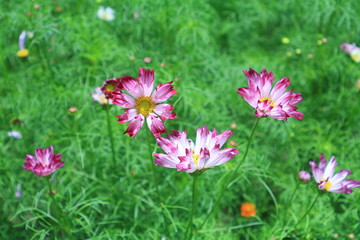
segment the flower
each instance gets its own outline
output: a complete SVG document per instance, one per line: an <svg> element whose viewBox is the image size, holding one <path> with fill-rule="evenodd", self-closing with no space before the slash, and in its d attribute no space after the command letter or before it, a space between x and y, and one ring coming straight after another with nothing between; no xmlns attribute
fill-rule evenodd
<svg viewBox="0 0 360 240"><path fill-rule="evenodd" d="M298 176L300 180L300 181L305 182L309 182L311 178L311 176L309 172L305 171L300 171L298 175Z"/></svg>
<svg viewBox="0 0 360 240"><path fill-rule="evenodd" d="M105 94L106 98L110 100L113 99L113 93L117 91L120 91L124 89L121 82L126 79L128 78L133 79L133 77L129 76L123 76L125 77L107 79L103 84L101 88L101 91Z"/></svg>
<svg viewBox="0 0 360 240"><path fill-rule="evenodd" d="M347 176L351 174L351 170L342 170L338 173L334 175L335 167L336 169L337 163L335 158L333 155L329 162L326 161L324 154L320 156L319 166L313 161L309 162L314 178L317 183L320 190L324 190L330 192L341 193L345 193L352 194L352 188L360 187L360 181L352 180L353 179L344 180Z"/></svg>
<svg viewBox="0 0 360 240"><path fill-rule="evenodd" d="M248 202L246 202L241 204L240 209L241 216L248 218L255 216L256 216L256 208L255 204Z"/></svg>
<svg viewBox="0 0 360 240"><path fill-rule="evenodd" d="M248 81L249 87L242 87L237 90L238 94L242 96L250 105L256 109L255 114L258 117L269 116L279 120L285 120L289 117L291 117L302 121L303 114L297 111L297 107L293 106L303 101L300 93L293 93L292 90L284 92L286 88L290 85L290 79L285 77L276 83L273 89L271 89L274 78L272 72L267 72L265 67L260 74L250 68L250 71L244 71Z"/></svg>
<svg viewBox="0 0 360 240"><path fill-rule="evenodd" d="M113 104L111 99L108 100L103 92L102 92L100 87L96 87L95 89L95 93L91 93L90 95L93 99L93 100L98 102L99 103L103 105L107 105L107 104L111 105Z"/></svg>
<svg viewBox="0 0 360 240"><path fill-rule="evenodd" d="M19 131L13 130L14 131L10 131L6 134L10 137L12 137L16 139L21 139L23 137L21 133Z"/></svg>
<svg viewBox="0 0 360 240"><path fill-rule="evenodd" d="M23 166L25 170L30 171L31 171L37 175L38 177L45 176L49 175L54 172L60 168L64 166L64 162L60 161L63 155L59 154L54 154L53 150L53 146L49 146L48 148L43 149L39 148L35 150L35 156L31 155L26 155L25 162Z"/></svg>
<svg viewBox="0 0 360 240"><path fill-rule="evenodd" d="M341 50L342 50L348 54L356 63L359 63L360 61L360 48L356 46L356 44L355 43L351 44L347 43L344 43L340 45Z"/></svg>
<svg viewBox="0 0 360 240"><path fill-rule="evenodd" d="M176 113L170 113L175 108L169 104L159 104L177 93L176 89L173 89L172 81L164 84L160 84L154 89L154 70L147 70L140 67L138 81L129 76L126 76L121 79L124 90L113 92L113 103L125 108L127 108L124 114L117 116L120 123L130 122L126 131L124 132L134 137L142 127L145 119L150 130L155 137L159 136L162 133L166 132L163 122L164 119L173 119L177 118ZM129 94L123 93L125 89Z"/></svg>
<svg viewBox="0 0 360 240"><path fill-rule="evenodd" d="M157 137L157 144L164 150L166 154L162 153L154 153L155 159L154 158L155 165L171 168L175 168L179 171L183 171L189 173L206 170L207 168L223 164L236 156L240 152L236 149L232 148L220 149L227 140L232 134L232 133L229 129L218 136L215 128L212 132L208 130L206 126L201 127L203 128L198 128L195 144L192 140L188 139L186 131L181 132L177 131L173 131L173 134L169 134L169 139L162 137Z"/></svg>
<svg viewBox="0 0 360 240"><path fill-rule="evenodd" d="M302 52L302 50L298 48L296 49L295 50L296 55L297 54L301 54Z"/></svg>
<svg viewBox="0 0 360 240"><path fill-rule="evenodd" d="M283 37L281 40L281 41L283 44L287 44L290 43L290 39L286 37Z"/></svg>
<svg viewBox="0 0 360 240"><path fill-rule="evenodd" d="M146 57L143 59L144 63L151 63L152 59L150 57Z"/></svg>
<svg viewBox="0 0 360 240"><path fill-rule="evenodd" d="M105 7L101 6L100 7L97 12L97 14L98 18L106 21L113 21L115 18L115 10L109 7L103 8Z"/></svg>
<svg viewBox="0 0 360 240"><path fill-rule="evenodd" d="M25 48L25 47L26 33L27 35L26 31L22 31L22 32L19 37L19 51L17 52L17 56L21 58L25 58L29 55L29 51L26 49Z"/></svg>
<svg viewBox="0 0 360 240"><path fill-rule="evenodd" d="M68 110L68 112L72 113L76 113L78 109L76 108L78 107L70 107Z"/></svg>

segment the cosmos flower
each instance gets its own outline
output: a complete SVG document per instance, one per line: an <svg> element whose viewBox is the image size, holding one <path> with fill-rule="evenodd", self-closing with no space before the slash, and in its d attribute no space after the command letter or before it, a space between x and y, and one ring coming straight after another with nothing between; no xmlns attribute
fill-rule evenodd
<svg viewBox="0 0 360 240"><path fill-rule="evenodd" d="M356 46L356 44L355 43L351 44L347 43L344 43L340 45L340 48L345 52L357 63L359 63L360 61L360 48Z"/></svg>
<svg viewBox="0 0 360 240"><path fill-rule="evenodd" d="M133 77L129 76L123 76L125 77L107 79L103 84L101 88L101 90L105 95L107 99L112 100L113 98L113 93L124 89L122 83L122 81L128 79L126 78L133 79Z"/></svg>
<svg viewBox="0 0 360 240"><path fill-rule="evenodd" d="M240 210L241 216L248 218L255 216L256 216L256 208L255 204L247 202L246 202L242 204L241 203Z"/></svg>
<svg viewBox="0 0 360 240"><path fill-rule="evenodd" d="M272 72L267 72L265 67L260 74L250 68L250 71L244 71L245 75L246 75L249 87L242 87L237 90L238 94L242 96L250 105L256 109L255 114L258 117L269 116L279 120L285 120L289 117L291 117L302 121L303 114L297 111L297 107L294 106L301 102L302 98L300 93L293 93L292 90L285 92L286 88L290 85L290 79L285 77L278 81L272 89L272 86L274 79Z"/></svg>
<svg viewBox="0 0 360 240"><path fill-rule="evenodd" d="M23 137L21 133L19 131L13 130L14 131L10 131L6 134L10 137L12 137L16 139L21 139Z"/></svg>
<svg viewBox="0 0 360 240"><path fill-rule="evenodd" d="M22 32L19 37L19 51L17 52L17 56L21 58L25 58L29 55L29 51L25 48L25 42L27 33L26 31L22 31Z"/></svg>
<svg viewBox="0 0 360 240"><path fill-rule="evenodd" d="M311 178L311 176L309 172L305 171L300 171L298 175L298 176L300 180L300 181L305 182L309 182Z"/></svg>
<svg viewBox="0 0 360 240"><path fill-rule="evenodd" d="M175 108L169 104L159 104L177 93L176 89L173 89L172 81L164 84L160 84L154 89L154 70L147 70L140 67L138 81L129 76L123 77L121 81L124 90L113 92L113 103L125 108L125 113L117 117L120 124L121 123L130 122L126 131L124 132L134 137L142 127L145 119L150 130L155 137L159 136L162 133L166 132L163 122L164 119L172 119L177 118L176 113L170 112ZM126 89L127 93L123 93Z"/></svg>
<svg viewBox="0 0 360 240"><path fill-rule="evenodd" d="M111 105L113 104L111 99L108 100L105 95L102 91L100 87L96 87L95 89L95 93L91 93L90 96L94 99L92 100L96 101L102 105L107 105L107 104Z"/></svg>
<svg viewBox="0 0 360 240"><path fill-rule="evenodd" d="M314 178L317 183L320 190L324 190L329 192L342 193L346 193L350 194L354 191L351 190L354 188L360 187L360 181L350 179L344 180L347 176L351 174L351 170L342 170L338 173L334 175L335 167L336 169L337 164L336 160L334 156L327 162L323 153L320 157L319 166L313 161L309 162Z"/></svg>
<svg viewBox="0 0 360 240"><path fill-rule="evenodd" d="M232 134L232 133L229 129L218 136L215 128L212 132L208 130L206 126L201 127L203 128L198 128L195 144L192 140L188 139L186 131L181 132L177 131L173 131L173 134L169 134L168 138L160 137L157 138L157 143L166 153L154 153L155 159L154 158L155 165L171 168L175 168L179 171L183 171L188 173L192 173L196 171L202 171L214 166L220 165L235 157L240 152L236 149L232 148L220 149Z"/></svg>
<svg viewBox="0 0 360 240"><path fill-rule="evenodd" d="M97 15L99 19L107 21L113 21L115 18L115 10L109 7L103 8L105 7L101 6L100 7L97 12Z"/></svg>
<svg viewBox="0 0 360 240"><path fill-rule="evenodd" d="M53 146L49 147L44 149L39 148L35 150L35 156L31 155L26 155L25 162L23 166L25 170L30 171L31 171L37 175L38 177L45 176L49 175L54 172L60 168L64 166L64 162L60 161L63 155L59 154L54 154L53 150Z"/></svg>

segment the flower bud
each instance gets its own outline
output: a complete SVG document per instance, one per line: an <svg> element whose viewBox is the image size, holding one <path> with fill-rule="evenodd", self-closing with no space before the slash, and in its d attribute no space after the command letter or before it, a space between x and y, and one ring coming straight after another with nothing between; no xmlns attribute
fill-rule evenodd
<svg viewBox="0 0 360 240"><path fill-rule="evenodd" d="M305 171L300 171L298 175L299 179L303 182L309 182L311 177L309 172Z"/></svg>

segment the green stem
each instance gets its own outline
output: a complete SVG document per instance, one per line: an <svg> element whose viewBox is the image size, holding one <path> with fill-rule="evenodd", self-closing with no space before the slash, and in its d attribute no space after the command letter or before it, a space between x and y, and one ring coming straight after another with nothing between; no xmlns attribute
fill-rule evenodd
<svg viewBox="0 0 360 240"><path fill-rule="evenodd" d="M254 125L250 136L248 142L244 155L242 159L239 163L238 165L232 173L232 175L228 178L225 177L225 182L224 186L220 192L216 201L213 207L201 225L200 229L203 228L203 227L209 218L217 208L219 205L223 195L225 191L229 186L229 185L234 178L236 177L237 173L241 166L244 162L247 156L249 149L251 143L256 129L261 118L258 118L255 123Z"/></svg>
<svg viewBox="0 0 360 240"><path fill-rule="evenodd" d="M147 126L145 126L147 134L148 149L149 153L149 157L150 163L152 170L154 183L156 188L157 196L158 199L161 203L161 199L158 187L158 183L156 173L156 166L154 165L153 156L153 150L151 142L152 136L151 132L150 131ZM146 124L145 122L144 124Z"/></svg>
<svg viewBox="0 0 360 240"><path fill-rule="evenodd" d="M57 201L56 200L52 191L52 187L50 181L50 177L48 177L50 176L46 177L47 183L49 190L49 195L52 200L53 204L54 202L55 208L55 214L56 218L60 219L62 222L62 212L60 206L59 206Z"/></svg>
<svg viewBox="0 0 360 240"><path fill-rule="evenodd" d="M293 199L300 185L301 181L298 181L296 186L289 200L286 205L284 212L284 221L285 221L287 216L288 210L291 205Z"/></svg>
<svg viewBox="0 0 360 240"><path fill-rule="evenodd" d="M116 165L115 151L114 144L114 140L112 128L110 116L109 109L110 109L109 100L108 101L107 99L108 103L105 107L106 108L107 124L109 138L111 147L112 155L113 166L115 169Z"/></svg>
<svg viewBox="0 0 360 240"><path fill-rule="evenodd" d="M304 219L312 209L314 206L321 193L321 191L319 191L318 194L314 200L312 204L308 210L303 216L294 226L295 229L297 225L304 220Z"/></svg>
<svg viewBox="0 0 360 240"><path fill-rule="evenodd" d="M185 238L184 239L192 239L192 231L193 221L193 217L195 213L197 200L198 198L198 180L199 174L196 174L196 172L193 176L193 184L192 201L192 208L188 224L186 230L185 234ZM190 233L189 238L187 238L187 236L190 229Z"/></svg>

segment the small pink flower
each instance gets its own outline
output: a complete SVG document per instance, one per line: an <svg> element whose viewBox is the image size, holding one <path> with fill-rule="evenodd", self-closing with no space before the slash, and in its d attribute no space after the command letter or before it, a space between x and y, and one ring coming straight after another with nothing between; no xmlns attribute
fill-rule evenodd
<svg viewBox="0 0 360 240"><path fill-rule="evenodd" d="M154 70L147 70L140 67L138 81L131 77L127 76L122 78L122 87L129 93L127 94L122 91L117 91L113 92L113 103L125 108L126 108L125 113L117 117L120 124L121 123L130 122L126 131L124 132L134 137L142 127L145 119L150 130L155 137L159 136L162 133L166 132L163 122L164 119L172 119L177 118L176 113L170 112L175 108L169 104L159 104L177 93L176 89L173 89L172 81L164 84L160 84L154 89Z"/></svg>
<svg viewBox="0 0 360 240"><path fill-rule="evenodd" d="M35 156L31 155L26 155L25 162L23 166L25 170L30 171L31 171L37 175L38 177L45 176L49 175L54 172L60 168L64 166L64 162L60 161L63 155L59 154L54 154L53 150L53 146L51 146L48 148L43 149L39 148L35 150Z"/></svg>
<svg viewBox="0 0 360 240"><path fill-rule="evenodd" d="M300 180L300 181L305 182L309 182L311 178L311 176L309 172L305 171L300 171L298 175L298 176Z"/></svg>
<svg viewBox="0 0 360 240"><path fill-rule="evenodd" d="M319 166L313 161L309 162L314 178L317 183L320 190L324 190L329 192L342 193L346 193L350 194L354 191L351 190L354 188L360 187L360 181L352 180L353 179L344 180L347 176L351 174L351 170L342 170L338 173L334 175L335 167L336 169L337 164L336 160L334 156L327 162L323 153L320 157Z"/></svg>
<svg viewBox="0 0 360 240"><path fill-rule="evenodd" d="M198 170L201 171L211 167L223 164L236 156L240 152L236 149L232 148L220 149L232 134L230 130L226 131L219 135L218 136L215 128L212 132L208 130L206 126L198 129L195 144L192 140L188 139L186 131L181 132L177 131L173 131L173 134L169 134L169 139L161 137L157 137L157 143L166 153L154 153L155 159L154 158L155 165L157 165L169 168L175 168L179 171L183 171L188 173L192 173Z"/></svg>
<svg viewBox="0 0 360 240"><path fill-rule="evenodd" d="M289 117L291 117L302 121L303 114L297 111L297 107L293 106L303 101L300 93L293 93L292 90L285 92L286 88L290 85L290 79L285 77L283 78L272 87L274 79L272 72L267 72L265 67L260 74L250 68L250 71L244 71L248 81L249 87L242 87L237 90L238 94L242 96L250 105L256 109L255 114L258 117L269 116L279 120L285 120Z"/></svg>

